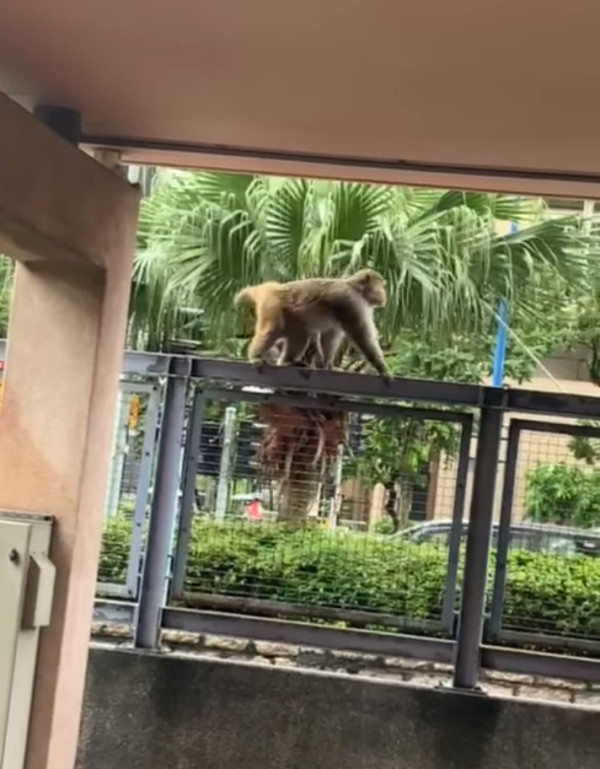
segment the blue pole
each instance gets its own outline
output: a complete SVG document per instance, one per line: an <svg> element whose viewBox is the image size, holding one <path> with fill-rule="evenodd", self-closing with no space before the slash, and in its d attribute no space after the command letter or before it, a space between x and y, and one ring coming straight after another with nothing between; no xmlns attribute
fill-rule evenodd
<svg viewBox="0 0 600 769"><path fill-rule="evenodd" d="M493 361L492 382L492 387L503 387L507 343L507 331L506 324L508 320L508 303L505 298L499 302L498 313L499 318L496 339L496 344Z"/></svg>
<svg viewBox="0 0 600 769"><path fill-rule="evenodd" d="M493 361L492 382L492 387L502 387L504 382L507 342L507 328L509 312L509 307L506 299L502 299L499 303L498 310L498 323L496 339L496 344ZM511 233L517 232L517 225L513 222L511 225Z"/></svg>

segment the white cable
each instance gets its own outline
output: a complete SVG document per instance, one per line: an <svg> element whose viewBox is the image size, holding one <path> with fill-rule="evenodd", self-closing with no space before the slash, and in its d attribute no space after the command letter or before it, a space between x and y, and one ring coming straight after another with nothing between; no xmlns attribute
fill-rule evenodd
<svg viewBox="0 0 600 769"><path fill-rule="evenodd" d="M545 374L554 384L561 393L566 393L566 391L537 356L510 327L493 308L488 305L488 307L492 312L497 321L501 323L511 337L517 342L536 365L540 367Z"/></svg>

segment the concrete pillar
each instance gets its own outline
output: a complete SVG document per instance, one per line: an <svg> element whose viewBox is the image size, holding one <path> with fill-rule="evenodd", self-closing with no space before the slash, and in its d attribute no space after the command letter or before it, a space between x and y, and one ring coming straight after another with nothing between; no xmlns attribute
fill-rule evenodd
<svg viewBox="0 0 600 769"><path fill-rule="evenodd" d="M57 520L51 555L58 569L52 622L41 637L27 755L27 769L69 769L74 765L81 707L115 407L126 323L139 194L132 186L73 147L0 95L0 168L0 248L19 260L11 314L2 411L0 415L0 507L53 514Z"/></svg>

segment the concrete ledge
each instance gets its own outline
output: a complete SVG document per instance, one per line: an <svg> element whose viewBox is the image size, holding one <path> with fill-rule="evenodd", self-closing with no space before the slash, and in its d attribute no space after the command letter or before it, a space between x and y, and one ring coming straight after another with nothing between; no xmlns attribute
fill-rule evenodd
<svg viewBox="0 0 600 769"><path fill-rule="evenodd" d="M449 664L396 656L382 656L299 645L257 641L240 638L210 634L203 635L167 630L161 635L164 648L179 653L192 653L196 658L239 661L305 670L315 670L377 678L392 682L400 682L430 686L451 684L453 667ZM586 681L483 669L480 675L482 687L487 694L583 705L600 710L600 686ZM96 643L129 647L133 639L132 625L94 622L92 626L92 637Z"/></svg>
<svg viewBox="0 0 600 769"><path fill-rule="evenodd" d="M305 672L175 655L146 654L125 650L92 648L77 769L198 769L387 769L592 769L597 767L600 750L600 717L596 710L438 691L399 684L366 681L347 676Z"/></svg>

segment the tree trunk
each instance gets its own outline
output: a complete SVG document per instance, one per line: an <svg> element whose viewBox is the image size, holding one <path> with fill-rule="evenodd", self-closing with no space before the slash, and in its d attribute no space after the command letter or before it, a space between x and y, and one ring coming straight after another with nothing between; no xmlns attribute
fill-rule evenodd
<svg viewBox="0 0 600 769"><path fill-rule="evenodd" d="M397 487L399 490L399 515L400 523L403 528L407 526L412 506L412 499L413 491L412 482L407 477L400 477L397 482Z"/></svg>
<svg viewBox="0 0 600 769"><path fill-rule="evenodd" d="M397 512L397 501L398 497L397 493L396 482L393 480L385 484L385 486L387 493L387 497L385 507L385 512L391 519L394 533L398 531L400 523Z"/></svg>
<svg viewBox="0 0 600 769"><path fill-rule="evenodd" d="M306 520L308 512L314 504L319 493L321 476L318 468L312 466L308 463L295 463L288 477L281 481L278 494L277 517L278 521L292 526L301 527Z"/></svg>
<svg viewBox="0 0 600 769"><path fill-rule="evenodd" d="M344 442L346 435L345 414L293 408L264 404L258 413L266 425L261 450L261 464L268 477L279 482L277 501L277 521L297 526L302 525L319 501L321 486L334 457L339 454L338 446Z"/></svg>

